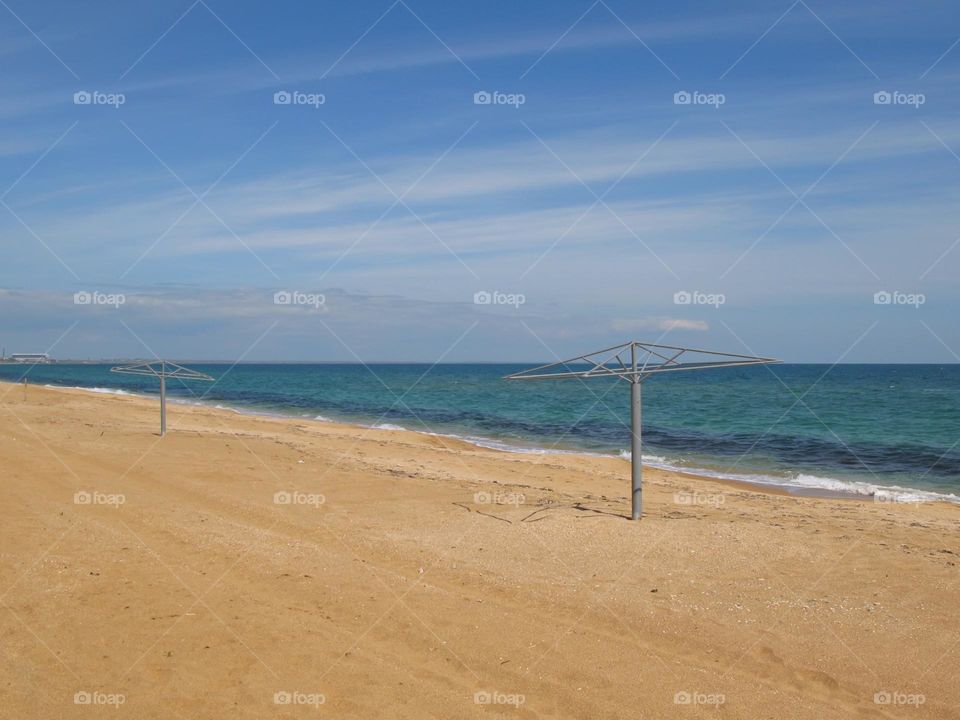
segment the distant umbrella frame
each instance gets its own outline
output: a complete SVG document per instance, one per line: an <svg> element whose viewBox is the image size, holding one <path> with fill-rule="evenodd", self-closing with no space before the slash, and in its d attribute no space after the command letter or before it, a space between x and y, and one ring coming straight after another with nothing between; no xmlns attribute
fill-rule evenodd
<svg viewBox="0 0 960 720"><path fill-rule="evenodd" d="M651 376L663 373L729 367L776 364L782 361L771 358L633 341L505 376L506 380L529 380L588 379L602 377L612 377L628 381L631 386L631 519L638 520L642 515L642 404L641 385ZM584 365L590 365L585 369L578 368Z"/></svg>
<svg viewBox="0 0 960 720"><path fill-rule="evenodd" d="M158 377L160 384L160 435L164 436L166 432L166 378L172 378L182 380L214 381L213 377L168 361L159 360L155 362L136 363L113 367L110 371L115 373Z"/></svg>

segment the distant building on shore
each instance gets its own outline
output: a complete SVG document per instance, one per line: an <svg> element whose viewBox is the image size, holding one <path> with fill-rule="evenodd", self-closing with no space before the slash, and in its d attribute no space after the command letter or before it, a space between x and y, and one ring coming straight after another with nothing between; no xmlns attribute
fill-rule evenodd
<svg viewBox="0 0 960 720"><path fill-rule="evenodd" d="M18 363L39 364L48 364L53 362L47 353L12 353L9 357L9 361Z"/></svg>

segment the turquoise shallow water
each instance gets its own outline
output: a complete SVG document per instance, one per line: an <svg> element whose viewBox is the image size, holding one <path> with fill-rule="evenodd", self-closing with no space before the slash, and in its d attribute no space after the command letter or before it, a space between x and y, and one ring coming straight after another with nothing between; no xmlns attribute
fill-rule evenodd
<svg viewBox="0 0 960 720"><path fill-rule="evenodd" d="M960 496L960 365L781 365L768 367L734 368L657 377L644 384L644 457L650 464L704 471L715 475L824 491L839 491L903 499L920 499L928 492ZM629 387L625 382L607 379L509 383L501 378L527 366L484 364L419 365L415 364L247 364L234 366L197 364L191 366L218 378L217 383L169 383L169 393L175 399L320 420L328 419L461 436L486 445L529 452L564 451L621 454L629 447ZM108 365L57 364L32 366L0 365L0 379L15 380L27 373L27 382L156 395L158 383L147 378L110 373Z"/></svg>

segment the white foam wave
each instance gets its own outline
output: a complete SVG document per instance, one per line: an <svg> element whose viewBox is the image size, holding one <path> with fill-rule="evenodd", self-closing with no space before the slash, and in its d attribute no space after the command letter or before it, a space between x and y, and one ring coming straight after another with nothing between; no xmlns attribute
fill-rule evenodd
<svg viewBox="0 0 960 720"><path fill-rule="evenodd" d="M69 389L78 390L100 394L120 395L129 396L134 395L135 394L119 389L96 387L65 386L50 384L45 384L43 387L59 389Z"/></svg>
<svg viewBox="0 0 960 720"><path fill-rule="evenodd" d="M842 493L871 497L878 502L914 503L934 501L946 501L960 504L960 497L952 493L942 493L898 486L883 486L864 482L841 480L804 474L798 474L788 482L792 485L805 488L824 489Z"/></svg>
<svg viewBox="0 0 960 720"><path fill-rule="evenodd" d="M663 464L667 464L667 459L662 456L642 454L643 462L653 465L658 463ZM619 457L626 460L632 460L632 452L629 450L621 450L618 454Z"/></svg>
<svg viewBox="0 0 960 720"><path fill-rule="evenodd" d="M407 429L401 426L388 423L378 423L371 425L365 425L366 428L371 429L383 430L396 431L402 431Z"/></svg>
<svg viewBox="0 0 960 720"><path fill-rule="evenodd" d="M722 480L730 480L747 484L781 488L786 490L805 491L814 495L820 493L832 496L842 496L872 498L877 502L901 503L942 502L960 503L960 496L952 493L942 493L898 486L886 486L853 480L846 480L800 473L781 476L773 475L720 472L705 468L684 466L665 463L649 462L650 465L661 469Z"/></svg>

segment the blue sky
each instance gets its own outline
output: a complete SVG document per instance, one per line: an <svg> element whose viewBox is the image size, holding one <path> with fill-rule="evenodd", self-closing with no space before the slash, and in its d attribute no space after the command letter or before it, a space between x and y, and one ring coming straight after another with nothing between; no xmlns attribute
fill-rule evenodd
<svg viewBox="0 0 960 720"><path fill-rule="evenodd" d="M553 360L634 338L816 362L954 362L959 358L960 238L959 13L943 3L822 3L435 2L263 3L213 1L117 4L7 0L0 10L4 86L0 102L0 229L6 261L0 267L0 342L8 352L49 351L56 357L160 356L232 360ZM296 93L301 103L275 104L277 92ZM474 102L483 93L500 93L489 105Z"/></svg>

